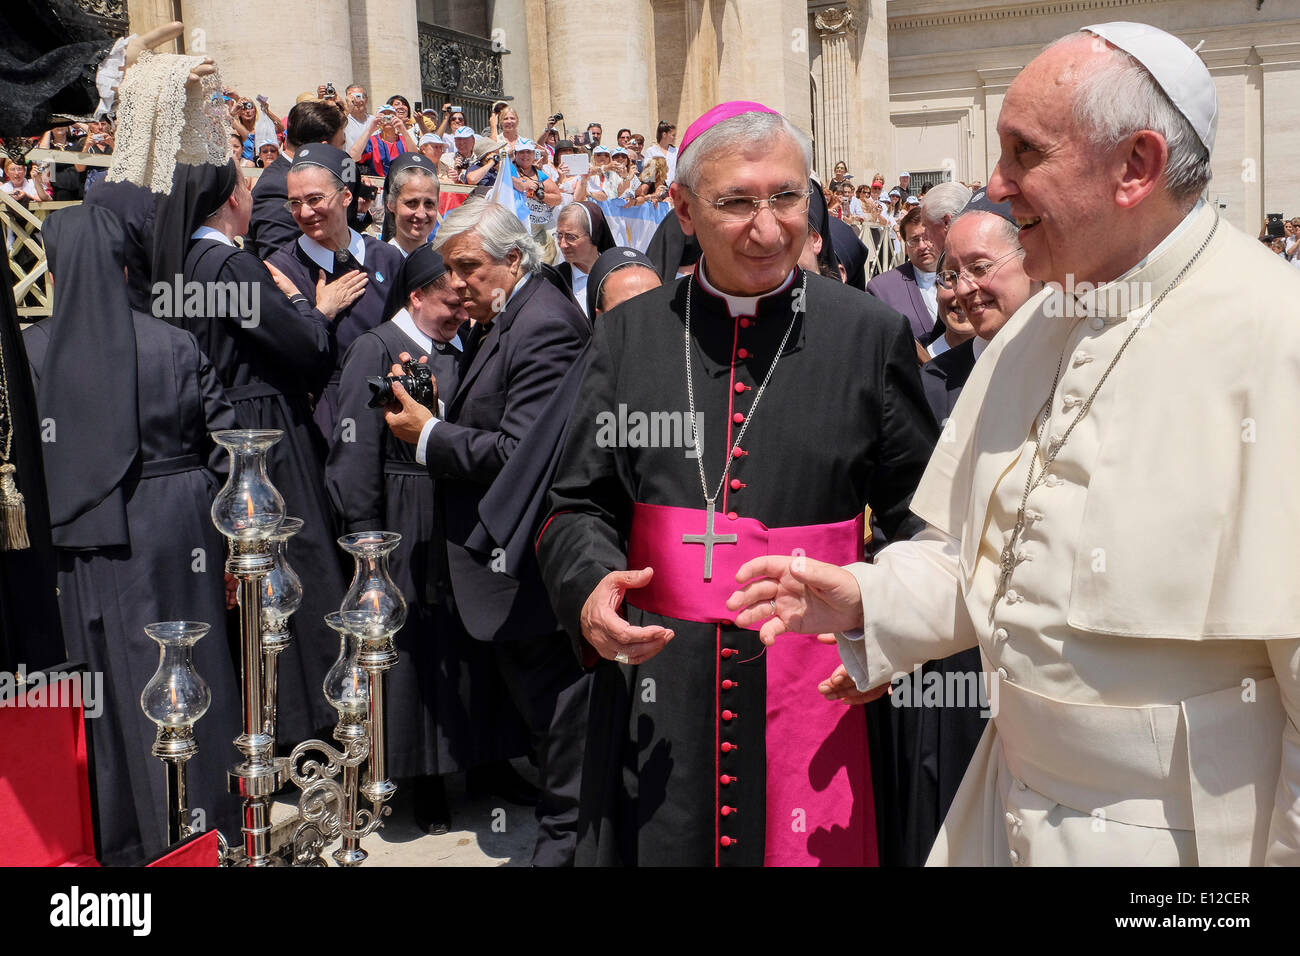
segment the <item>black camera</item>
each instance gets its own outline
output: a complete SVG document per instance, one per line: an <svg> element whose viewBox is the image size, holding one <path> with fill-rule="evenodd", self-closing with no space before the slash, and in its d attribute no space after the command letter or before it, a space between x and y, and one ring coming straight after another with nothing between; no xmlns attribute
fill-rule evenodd
<svg viewBox="0 0 1300 956"><path fill-rule="evenodd" d="M410 361L401 364L405 374L399 376L393 375L368 377L366 381L372 393L368 404L369 408L380 408L396 403L391 383L398 382L414 400L431 411L436 411L436 403L434 395L434 377L428 364Z"/></svg>
<svg viewBox="0 0 1300 956"><path fill-rule="evenodd" d="M562 121L564 118L563 113L558 112L549 118L552 124L556 122Z"/></svg>
<svg viewBox="0 0 1300 956"><path fill-rule="evenodd" d="M325 85L325 93L327 97L332 97L336 95L336 91L334 86L331 81Z"/></svg>

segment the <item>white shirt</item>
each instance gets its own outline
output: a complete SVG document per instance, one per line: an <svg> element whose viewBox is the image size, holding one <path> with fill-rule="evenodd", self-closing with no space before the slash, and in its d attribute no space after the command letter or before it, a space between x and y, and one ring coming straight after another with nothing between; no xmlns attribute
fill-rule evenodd
<svg viewBox="0 0 1300 956"><path fill-rule="evenodd" d="M334 251L328 249L306 235L301 235L298 240L299 245L315 263L328 272L332 272L334 265ZM364 267L365 245L362 236L354 230L349 229L348 251L360 266Z"/></svg>
<svg viewBox="0 0 1300 956"><path fill-rule="evenodd" d="M643 152L643 156L647 161L657 156L664 158L668 166L668 183L675 181L675 173L678 153L677 146L671 146L666 150L656 145L650 147Z"/></svg>
<svg viewBox="0 0 1300 956"><path fill-rule="evenodd" d="M417 463L423 466L426 462L426 448L429 435L435 426L441 421L441 417L435 417L428 420L423 427L415 447L415 456ZM506 302L506 306L531 279L531 274L525 273L523 277L517 282ZM439 416L443 413L443 406L440 400ZM457 341L457 348L461 347Z"/></svg>
<svg viewBox="0 0 1300 956"><path fill-rule="evenodd" d="M346 127L345 135L346 143L345 149L350 150L352 146L366 131L368 124L373 118L372 114L367 114L364 119L360 120L355 119L349 112Z"/></svg>
<svg viewBox="0 0 1300 956"><path fill-rule="evenodd" d="M914 272L918 289L927 306L932 319L937 319L938 312L937 291L936 285L937 277L937 272L924 272L914 266Z"/></svg>
<svg viewBox="0 0 1300 956"><path fill-rule="evenodd" d="M205 225L199 227L191 236L192 239L210 239L233 247L237 244L223 233L211 227Z"/></svg>
<svg viewBox="0 0 1300 956"><path fill-rule="evenodd" d="M976 361L988 347L989 342L978 335L974 337L972 348Z"/></svg>
<svg viewBox="0 0 1300 956"><path fill-rule="evenodd" d="M572 280L573 296L582 310L587 313L586 291L588 280L588 274L581 271L577 266L570 263L572 270Z"/></svg>

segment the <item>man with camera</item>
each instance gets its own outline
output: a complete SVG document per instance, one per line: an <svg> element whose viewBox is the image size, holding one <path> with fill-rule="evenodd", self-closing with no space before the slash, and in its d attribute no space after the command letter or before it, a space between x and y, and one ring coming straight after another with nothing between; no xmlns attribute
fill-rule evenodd
<svg viewBox="0 0 1300 956"><path fill-rule="evenodd" d="M383 529L400 532L404 543L393 556L390 572L410 609L406 623L396 636L400 661L387 676L390 773L400 779L410 779L417 825L428 833L446 832L451 817L441 775L469 769L471 788L481 784L487 765L526 753L527 735L521 719L509 703L490 646L474 640L449 620L447 564L439 536L434 483L416 460L413 447L392 435L384 425L384 399L393 399L391 368L405 355L400 387L425 408L439 412L456 392L462 346L457 331L470 318L440 254L425 244L405 259L386 309L387 321L358 337L345 356L339 390L340 416L326 468L326 484L344 533Z"/></svg>
<svg viewBox="0 0 1300 956"><path fill-rule="evenodd" d="M368 99L367 92L363 86L355 84L346 89L344 103L348 119L346 125L346 149L350 151L355 142L360 138L367 135L373 116L367 112L367 105Z"/></svg>
<svg viewBox="0 0 1300 956"><path fill-rule="evenodd" d="M569 866L576 846L577 811L586 724L587 683L566 635L558 628L530 549L519 567L511 568L501 549L479 550L475 544L481 525L496 516L480 513L480 506L524 437L535 427L555 390L591 335L589 323L578 307L542 274L542 249L510 210L484 199L472 198L446 216L433 244L451 269L453 285L476 323L469 333L457 390L442 393L446 414L439 416L415 402L399 384L392 387L401 407L390 405L386 421L396 437L415 446L414 457L427 468L441 503L454 621L476 640L490 643L511 696L529 725L539 769L541 799L537 809L539 832L533 859L534 865Z"/></svg>

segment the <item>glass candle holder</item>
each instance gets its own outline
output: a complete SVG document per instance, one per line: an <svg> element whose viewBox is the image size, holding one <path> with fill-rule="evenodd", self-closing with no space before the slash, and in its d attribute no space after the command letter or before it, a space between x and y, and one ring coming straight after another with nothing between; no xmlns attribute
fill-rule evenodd
<svg viewBox="0 0 1300 956"><path fill-rule="evenodd" d="M284 500L267 475L266 457L269 450L283 435L283 431L272 429L234 429L211 433L213 440L227 450L231 457L229 474L225 484L214 499L211 509L211 517L218 530L231 541L232 551L250 544L263 541L278 528L285 516Z"/></svg>
<svg viewBox="0 0 1300 956"><path fill-rule="evenodd" d="M159 645L159 663L155 672L142 691L140 701L142 711L159 727L159 740L183 739L191 736L194 723L205 714L211 703L211 689L194 668L193 647L211 628L207 623L184 621L152 623L144 628L147 635Z"/></svg>

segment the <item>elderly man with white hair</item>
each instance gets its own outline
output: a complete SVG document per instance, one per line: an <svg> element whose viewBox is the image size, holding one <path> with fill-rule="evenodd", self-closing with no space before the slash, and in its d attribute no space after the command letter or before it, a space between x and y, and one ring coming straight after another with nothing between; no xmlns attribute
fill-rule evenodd
<svg viewBox="0 0 1300 956"><path fill-rule="evenodd" d="M971 188L959 182L945 182L933 186L920 201L923 222L931 244L939 254L943 254L947 232L953 221L960 215L970 202L973 194Z"/></svg>
<svg viewBox="0 0 1300 956"><path fill-rule="evenodd" d="M910 329L903 318L861 292L797 267L809 225L810 141L783 116L756 102L718 105L686 129L671 192L682 231L697 238L703 255L695 272L604 313L596 324L586 373L551 493L550 517L538 539L538 556L556 612L595 669L579 839L578 864L671 865L864 865L878 860L866 709L827 702L807 684L808 675L829 672L835 651L811 633L764 651L754 631L737 628L724 605L740 563L763 553L852 560L863 551L863 508L890 539L910 534L909 497L937 434L920 389Z"/></svg>
<svg viewBox="0 0 1300 956"><path fill-rule="evenodd" d="M1009 87L997 125L1002 153L988 188L989 199L1008 201L1019 224L1026 274L1049 283L1007 322L973 372L911 506L928 524L921 536L882 551L874 566L767 560L740 568L740 580L761 576L731 598L745 624L778 613L763 629L769 640L785 629L837 631L844 668L829 680L830 689L879 686L919 662L978 645L986 664L993 715L929 859L930 864L1232 865L1300 862L1300 515L1276 497L1300 471L1300 330L1274 322L1275 305L1300 295L1300 277L1200 198L1209 180L1217 111L1214 80L1196 55L1178 39L1146 24L1106 23L1060 39L1031 62Z"/></svg>
<svg viewBox="0 0 1300 956"><path fill-rule="evenodd" d="M496 527L490 508L479 508L523 438L534 428L552 395L590 336L590 324L576 304L544 274L540 248L510 209L475 197L445 216L434 243L474 324L466 333L459 384L453 393L441 395L446 417L438 417L394 384L402 408L390 407L386 421L396 437L415 445L414 456L434 480L442 526L435 533L443 558L442 598L447 625L491 644L510 694L530 729L540 777L541 798L536 811L539 825L533 865L560 866L573 862L587 701L587 680L551 610L531 550L517 566L508 565L503 549L482 545L482 521Z"/></svg>

